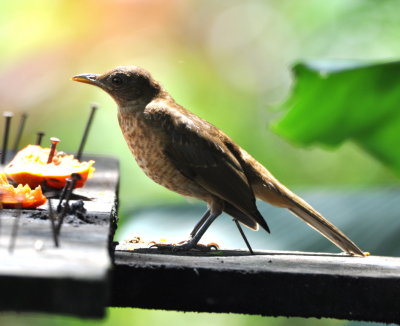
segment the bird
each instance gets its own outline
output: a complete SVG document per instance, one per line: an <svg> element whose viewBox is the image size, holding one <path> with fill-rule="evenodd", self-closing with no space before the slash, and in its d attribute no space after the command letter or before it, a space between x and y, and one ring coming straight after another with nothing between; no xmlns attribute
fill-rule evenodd
<svg viewBox="0 0 400 326"><path fill-rule="evenodd" d="M216 218L225 212L253 231L262 228L269 233L269 226L257 208L256 198L275 206L287 209L325 237L347 254L355 256L365 256L364 252L340 230L325 218L309 204L281 183L259 162L232 140L229 136L212 124L179 105L161 84L146 70L138 66L119 66L102 74L81 74L74 76L72 80L96 86L108 93L115 101L118 107L118 121L127 144L138 164L147 176L157 183L181 195L198 199L207 202L207 210L193 229L188 240L176 246L184 250L195 249L203 235Z"/></svg>

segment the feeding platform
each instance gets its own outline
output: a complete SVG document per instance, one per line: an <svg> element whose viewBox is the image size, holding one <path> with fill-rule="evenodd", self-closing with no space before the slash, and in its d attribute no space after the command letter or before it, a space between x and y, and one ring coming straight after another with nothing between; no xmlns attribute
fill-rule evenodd
<svg viewBox="0 0 400 326"><path fill-rule="evenodd" d="M74 190L73 203L83 199L86 214L84 220L66 218L61 230L58 249L54 245L47 208L22 211L20 216L15 216L16 210L3 210L0 217L0 311L26 311L45 312L97 318L104 316L106 307L133 307L184 311L244 313L271 316L326 317L342 319L400 323L400 305L396 299L400 296L400 258L371 256L367 257L353 257L331 254L278 251L255 251L255 256L244 250L222 250L207 252L174 253L126 243L113 243L112 239L117 222L118 163L116 159L104 157L88 157L95 160L96 172L83 188ZM12 252L8 249L15 222L19 218L18 234Z"/></svg>
<svg viewBox="0 0 400 326"><path fill-rule="evenodd" d="M117 217L116 211L118 180L118 160L106 157L89 157L96 161L96 172L83 188L75 189L71 205L82 199L86 212L81 211L79 215L66 215L59 237L59 247L55 247L48 209L44 208L33 210L18 210L5 209L0 212L0 291L0 311L31 311L69 314L85 317L102 317L109 300L109 274L111 270L110 245L113 235ZM12 235L16 225L18 226L16 236L12 240ZM53 207L59 201L53 198Z"/></svg>

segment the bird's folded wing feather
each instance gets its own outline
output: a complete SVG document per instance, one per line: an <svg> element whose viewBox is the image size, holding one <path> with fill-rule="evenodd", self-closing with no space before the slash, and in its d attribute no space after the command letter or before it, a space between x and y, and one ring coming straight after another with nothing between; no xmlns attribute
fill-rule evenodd
<svg viewBox="0 0 400 326"><path fill-rule="evenodd" d="M255 198L246 176L239 162L233 155L225 145L223 141L218 138L218 130L212 125L178 106L174 109L160 105L153 105L150 103L146 108L144 113L146 119L156 125L169 134L168 141L165 147L164 151L171 161L182 174L194 181L217 197L222 199L234 206L247 215L255 217L257 209L255 205Z"/></svg>

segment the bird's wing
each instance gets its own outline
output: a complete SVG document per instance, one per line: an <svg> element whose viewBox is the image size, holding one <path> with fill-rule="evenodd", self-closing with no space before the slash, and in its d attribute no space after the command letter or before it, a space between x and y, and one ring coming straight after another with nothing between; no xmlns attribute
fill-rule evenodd
<svg viewBox="0 0 400 326"><path fill-rule="evenodd" d="M178 106L172 108L158 104L149 103L144 112L146 119L156 125L169 135L164 151L171 161L181 173L201 186L211 193L233 206L246 215L254 219L258 223L267 225L255 206L255 196L240 163L226 146L223 140L224 135L215 127L193 114ZM241 221L252 228L256 227L247 222Z"/></svg>

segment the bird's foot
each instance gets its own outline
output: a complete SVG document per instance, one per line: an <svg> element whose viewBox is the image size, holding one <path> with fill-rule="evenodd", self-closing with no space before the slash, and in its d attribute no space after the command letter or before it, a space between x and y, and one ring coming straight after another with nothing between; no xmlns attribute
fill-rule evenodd
<svg viewBox="0 0 400 326"><path fill-rule="evenodd" d="M150 243L150 248L155 248L161 250L165 250L175 252L183 252L192 250L196 251L207 252L214 250L219 250L219 248L218 244L214 243L210 243L206 245L197 243L197 244L192 243L189 239L189 241L182 241L176 244L156 243L154 242Z"/></svg>
<svg viewBox="0 0 400 326"><path fill-rule="evenodd" d="M190 240L188 241L183 241L179 243L174 246L173 251L177 252L180 251L187 251L194 250L204 252L208 252L214 250L219 250L219 248L218 244L214 243L210 243L206 245L198 243L193 244Z"/></svg>

